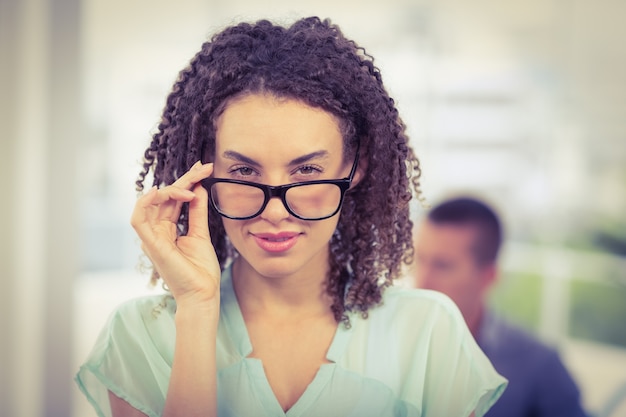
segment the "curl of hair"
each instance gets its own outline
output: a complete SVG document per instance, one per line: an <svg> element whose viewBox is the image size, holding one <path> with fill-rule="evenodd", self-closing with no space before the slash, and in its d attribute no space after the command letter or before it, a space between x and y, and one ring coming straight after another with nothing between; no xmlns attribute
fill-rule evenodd
<svg viewBox="0 0 626 417"><path fill-rule="evenodd" d="M366 163L367 170L361 182L346 194L337 228L330 242L330 270L327 282L327 291L334 301L331 307L336 320L349 324L347 312L357 312L367 318L368 309L381 302L383 291L401 271L401 263L408 263L413 255L409 201L414 193L419 198L421 194L419 180L421 173L419 162L409 144L405 129L394 103L384 88L381 75L372 58L353 41L345 38L338 26L316 17L300 19L288 27L277 26L266 20L228 27L203 44L201 49L180 74L167 99L160 123L144 156L143 168L136 183L138 192L142 190L147 174L153 169L154 178L153 185L162 186L171 184L197 161L212 162L215 156L216 121L231 100L251 94L266 94L279 98L294 99L331 113L339 120L344 142L344 157L347 161L354 156L356 146L360 147L360 163ZM223 268L237 255L225 233L220 216L210 208L209 219L211 239ZM180 234L187 233L188 211L184 206L178 222Z"/></svg>

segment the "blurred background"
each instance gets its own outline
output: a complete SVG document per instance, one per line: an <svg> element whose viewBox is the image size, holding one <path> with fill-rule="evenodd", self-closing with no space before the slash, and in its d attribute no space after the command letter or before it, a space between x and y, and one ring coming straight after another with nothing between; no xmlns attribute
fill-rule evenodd
<svg viewBox="0 0 626 417"><path fill-rule="evenodd" d="M0 168L1 172L0 295L0 416L94 416L71 380L112 309L126 298L162 290L148 287L148 277L137 269L141 252L128 221L136 195L133 187L143 152L158 121L166 95L179 72L211 33L235 22L266 17L287 23L306 14L329 17L373 56L409 130L410 138L422 162L424 195L429 203L456 192L471 192L490 200L503 216L507 233L501 283L492 301L497 309L557 348L581 388L585 406L594 416L603 416L619 389L626 391L626 50L626 3L622 0L528 0L524 2L489 0L294 1L212 0L0 0ZM424 211L416 204L416 220Z"/></svg>

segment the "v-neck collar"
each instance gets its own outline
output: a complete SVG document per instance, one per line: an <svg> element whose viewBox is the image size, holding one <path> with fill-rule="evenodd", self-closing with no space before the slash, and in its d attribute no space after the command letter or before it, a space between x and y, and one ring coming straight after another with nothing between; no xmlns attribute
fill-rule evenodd
<svg viewBox="0 0 626 417"><path fill-rule="evenodd" d="M232 278L232 265L224 269L221 279L221 315L220 319L224 325L241 359L245 364L254 378L259 381L263 381L258 388L264 391L264 397L274 401L265 401L265 405L273 414L289 416L296 416L300 415L311 406L321 391L331 379L337 362L343 355L347 348L351 333L351 328L347 328L342 323L338 324L325 358L331 363L321 365L314 378L297 401L288 411L284 412L274 394L264 371L262 361L256 358L249 357L253 350L247 329L234 289Z"/></svg>

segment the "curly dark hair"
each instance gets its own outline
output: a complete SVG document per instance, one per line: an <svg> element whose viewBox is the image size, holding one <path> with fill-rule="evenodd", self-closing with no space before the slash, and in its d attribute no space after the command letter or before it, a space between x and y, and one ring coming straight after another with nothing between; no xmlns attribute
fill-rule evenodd
<svg viewBox="0 0 626 417"><path fill-rule="evenodd" d="M419 162L409 144L405 129L394 103L384 88L381 75L371 56L353 41L345 38L339 27L326 20L311 16L297 21L288 27L279 26L265 20L228 27L203 44L201 49L180 74L167 99L160 123L144 156L143 168L136 183L139 193L147 176L153 169L153 185L162 186L171 184L197 161L210 162L214 159L216 131L215 122L231 100L250 94L268 94L277 98L294 99L333 114L340 122L344 144L344 158L351 158L358 144L360 148L360 161L366 161L367 169L363 180L346 195L337 228L330 242L330 271L327 280L327 292L334 300L331 308L336 320L349 324L347 311L356 311L366 317L369 308L381 302L383 291L401 271L402 263L409 263L413 254L409 202L413 194L421 195L419 179L421 174ZM209 225L212 242L223 269L237 255L223 228L221 217L210 207ZM184 206L178 222L180 234L186 233L189 213Z"/></svg>

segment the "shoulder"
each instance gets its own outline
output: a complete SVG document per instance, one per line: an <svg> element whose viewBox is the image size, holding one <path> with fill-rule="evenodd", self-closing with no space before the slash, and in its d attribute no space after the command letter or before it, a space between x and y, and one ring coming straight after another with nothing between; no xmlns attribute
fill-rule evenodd
<svg viewBox="0 0 626 417"><path fill-rule="evenodd" d="M383 316L387 319L391 317L394 319L404 319L414 322L418 320L423 321L445 321L453 323L464 323L462 316L456 305L449 297L442 293L430 290L420 289L411 289L399 287L388 287L383 294L383 299L381 304L370 311L370 315L374 318L378 316Z"/></svg>
<svg viewBox="0 0 626 417"><path fill-rule="evenodd" d="M497 317L493 313L489 313L486 318L486 322L481 332L480 340L482 345L484 342L486 348L492 346L504 350L515 351L524 356L530 355L552 359L558 356L555 349L545 343L538 337L526 329L501 317Z"/></svg>
<svg viewBox="0 0 626 417"><path fill-rule="evenodd" d="M430 302L441 303L445 304L449 302L452 302L450 298L444 294L440 292L432 290L417 288L409 288L397 285L392 285L385 289L383 296L386 299L394 300L395 299L400 300L417 299L430 300Z"/></svg>
<svg viewBox="0 0 626 417"><path fill-rule="evenodd" d="M549 374L556 375L564 375L568 373L557 348L548 344L521 326L500 318L489 317L488 323L480 337L479 344L489 357L497 368L502 369L502 373L509 374L515 372L530 376L535 375L540 378L544 379L543 375ZM525 365L520 366L521 362Z"/></svg>
<svg viewBox="0 0 626 417"><path fill-rule="evenodd" d="M424 348L438 342L449 343L460 346L469 334L464 320L456 305L450 298L441 293L429 290L419 289L410 289L399 287L390 287L385 290L381 304L369 310L367 319L357 318L354 323L356 330L367 329L368 333L387 345L392 341L396 341L401 349L415 349L419 346Z"/></svg>
<svg viewBox="0 0 626 417"><path fill-rule="evenodd" d="M174 317L176 308L174 299L168 294L159 294L139 297L125 301L112 312L104 329L105 335L100 335L115 344L122 343L129 345L139 345L152 344L158 350L169 350L172 337L175 333L175 326Z"/></svg>
<svg viewBox="0 0 626 417"><path fill-rule="evenodd" d="M478 416L499 396L505 385L505 380L497 374L472 337L458 308L450 298L441 293L429 290L390 287L385 290L382 303L369 311L368 318L355 321L353 337L354 343L348 359L350 365L361 358L363 373L380 380L402 394L403 398L429 410L429 415L469 415L469 410L479 410Z"/></svg>
<svg viewBox="0 0 626 417"><path fill-rule="evenodd" d="M95 407L105 410L109 408L109 392L113 392L116 396L124 399L135 408L142 411L147 415L160 415L166 392L173 359L175 327L173 319L175 306L172 297L166 294L160 294L131 299L122 303L115 308L104 326L84 364L80 367L76 380L82 390L88 395Z"/></svg>
<svg viewBox="0 0 626 417"><path fill-rule="evenodd" d="M175 315L175 302L172 296L168 294L158 294L139 297L127 300L120 304L113 312L111 316L111 320L128 320L139 319L147 321L155 320L164 316L166 317Z"/></svg>
<svg viewBox="0 0 626 417"><path fill-rule="evenodd" d="M481 339L481 345L496 368L503 375L512 381L502 402L494 406L500 410L508 409L518 399L532 397L538 408L545 411L541 415L583 415L580 406L580 394L577 383L567 368L560 355L557 347L551 346L521 326L501 318L493 317L491 312L487 317L489 325L490 335L489 344L484 344Z"/></svg>

